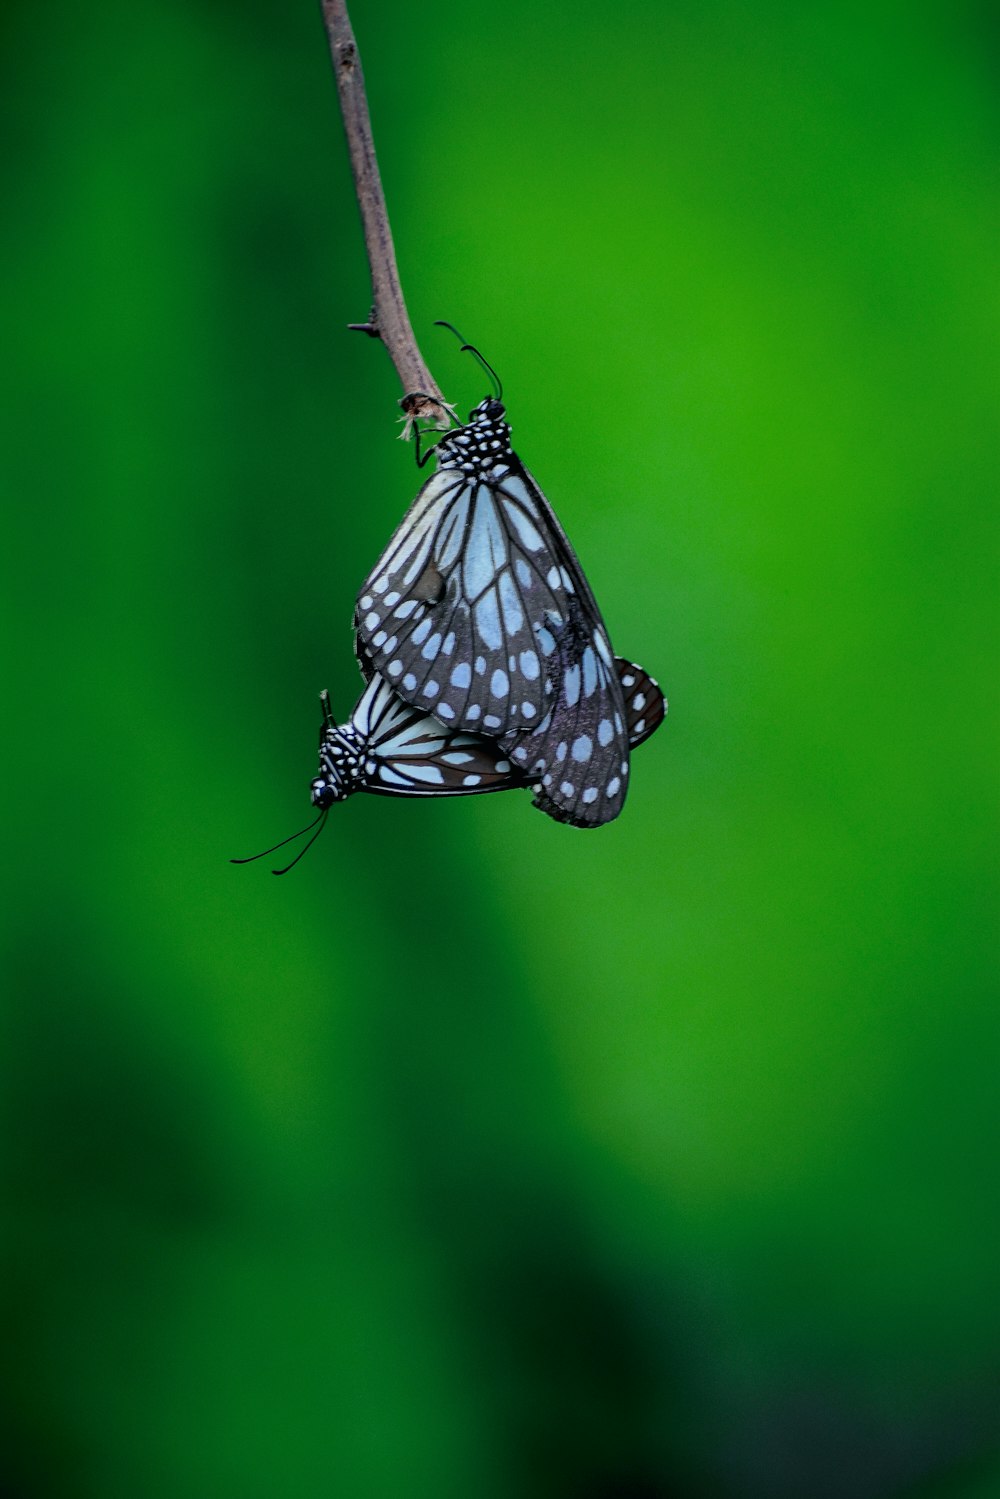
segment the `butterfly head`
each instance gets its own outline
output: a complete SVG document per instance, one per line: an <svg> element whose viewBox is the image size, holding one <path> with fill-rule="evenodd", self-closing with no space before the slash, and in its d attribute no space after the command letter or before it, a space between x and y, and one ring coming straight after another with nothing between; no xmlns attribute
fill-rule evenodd
<svg viewBox="0 0 1000 1499"><path fill-rule="evenodd" d="M475 407L469 414L469 423L479 425L491 425L502 422L505 414L505 408L502 402L496 397L492 396L486 398Z"/></svg>
<svg viewBox="0 0 1000 1499"><path fill-rule="evenodd" d="M324 810L338 801L344 800L348 794L346 789L340 781L330 776L315 777L311 784L311 798L313 805L319 809Z"/></svg>

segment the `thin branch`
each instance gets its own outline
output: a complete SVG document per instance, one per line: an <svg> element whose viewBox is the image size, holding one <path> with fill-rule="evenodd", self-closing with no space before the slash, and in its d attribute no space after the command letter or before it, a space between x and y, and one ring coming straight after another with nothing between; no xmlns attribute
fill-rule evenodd
<svg viewBox="0 0 1000 1499"><path fill-rule="evenodd" d="M422 357L408 315L398 275L391 231L375 152L360 57L344 0L321 0L361 218L372 281L372 310L367 323L349 325L383 341L405 393L401 405L409 418L425 417L446 428L450 423L447 403Z"/></svg>

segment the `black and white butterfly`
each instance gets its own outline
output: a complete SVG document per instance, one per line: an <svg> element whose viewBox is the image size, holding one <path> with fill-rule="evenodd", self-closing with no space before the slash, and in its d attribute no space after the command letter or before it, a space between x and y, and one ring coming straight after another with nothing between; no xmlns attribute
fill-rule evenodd
<svg viewBox="0 0 1000 1499"><path fill-rule="evenodd" d="M499 398L487 398L474 409L467 424L442 438L436 446L437 472L425 483L360 592L354 621L359 639L378 671L407 702L427 708L446 725L495 736L527 780L541 785L540 805L555 818L580 826L598 826L618 816L625 799L630 765L625 695L601 613L571 545L539 487L512 450L504 406ZM663 698L646 674L650 701Z"/></svg>

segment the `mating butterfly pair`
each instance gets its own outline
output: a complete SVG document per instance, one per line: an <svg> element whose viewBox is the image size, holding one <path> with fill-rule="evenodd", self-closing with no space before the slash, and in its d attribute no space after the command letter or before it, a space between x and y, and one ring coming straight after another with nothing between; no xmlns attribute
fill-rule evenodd
<svg viewBox="0 0 1000 1499"><path fill-rule="evenodd" d="M581 827L598 827L620 814L628 786L631 750L659 727L667 707L658 685L642 668L615 656L596 602L575 553L541 490L513 452L498 380L498 394L479 403L465 425L444 435L433 450L438 469L420 491L361 590L355 611L356 651L367 686L346 725L335 723L326 693L322 694L324 720L320 738L320 771L310 790L321 826L331 805L358 791L409 797L475 794L530 787L536 806L556 820ZM478 351L463 343L487 369L497 379Z"/></svg>

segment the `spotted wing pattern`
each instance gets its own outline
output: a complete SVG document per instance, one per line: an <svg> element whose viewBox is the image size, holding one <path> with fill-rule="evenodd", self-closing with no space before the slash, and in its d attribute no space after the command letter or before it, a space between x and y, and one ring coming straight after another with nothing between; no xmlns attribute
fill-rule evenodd
<svg viewBox="0 0 1000 1499"><path fill-rule="evenodd" d="M525 784L497 743L483 736L446 729L436 718L403 702L377 674L371 679L350 720L361 746L362 789L379 794L398 796L468 795L517 787Z"/></svg>
<svg viewBox="0 0 1000 1499"><path fill-rule="evenodd" d="M534 805L558 821L581 827L597 827L617 817L624 804L630 771L630 750L652 734L663 720L666 704L657 685L640 666L615 657L611 673L625 695L621 708L614 706L595 639L595 649L583 648L580 667L572 666L564 674L553 713L537 734L513 743L503 739L517 765L530 770L536 793ZM589 698L586 691L588 673L597 682Z"/></svg>
<svg viewBox="0 0 1000 1499"><path fill-rule="evenodd" d="M625 696L626 719L630 748L633 749L650 737L663 722L667 709L666 700L657 682L640 666L616 656L615 664Z"/></svg>
<svg viewBox="0 0 1000 1499"><path fill-rule="evenodd" d="M376 667L404 699L427 708L447 724L496 735L538 727L554 700L558 675L553 632L537 628L548 616L561 623L571 618L580 568L544 496L509 448L509 430L498 403L483 402L467 425L438 444L440 470L425 484L361 590L354 624Z"/></svg>

